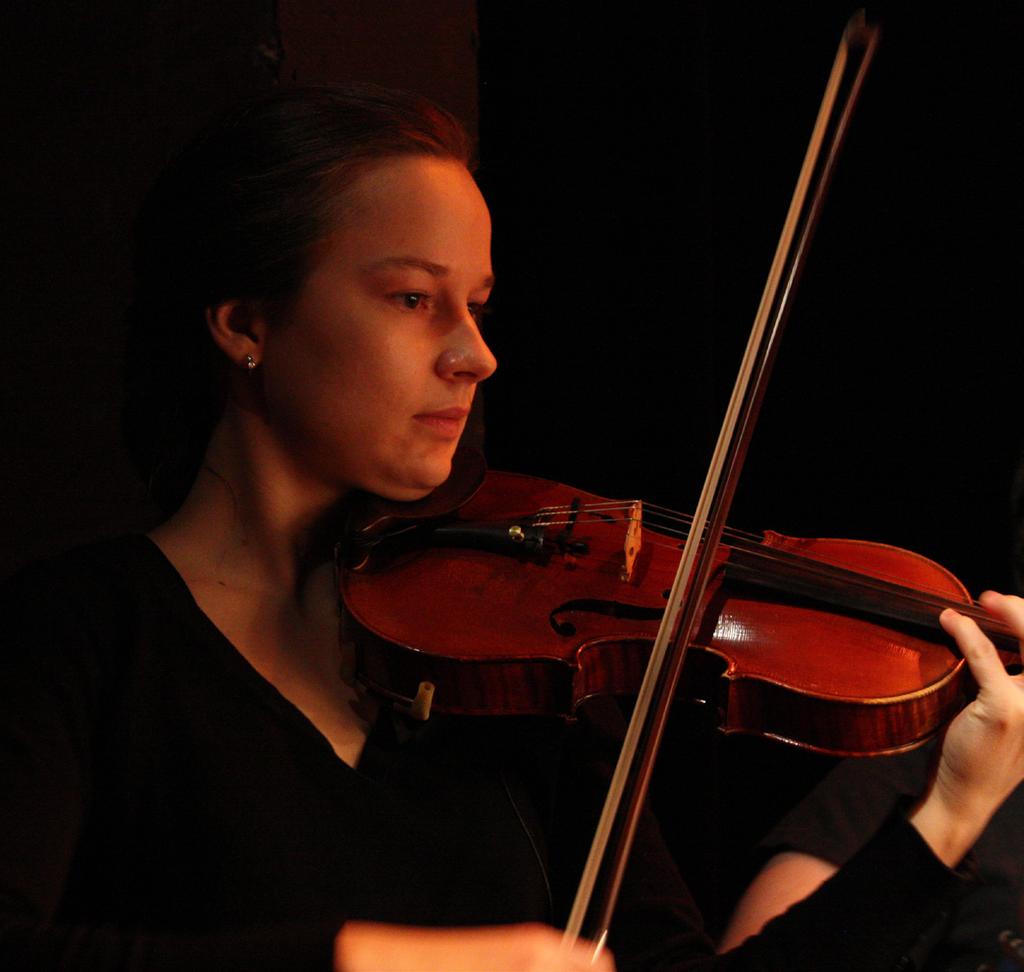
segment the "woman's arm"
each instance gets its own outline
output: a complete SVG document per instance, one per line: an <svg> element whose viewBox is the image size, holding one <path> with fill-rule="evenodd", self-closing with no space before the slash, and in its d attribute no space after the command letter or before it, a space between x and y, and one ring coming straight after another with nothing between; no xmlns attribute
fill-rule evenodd
<svg viewBox="0 0 1024 972"><path fill-rule="evenodd" d="M759 933L766 923L812 893L838 870L837 866L816 856L794 851L784 851L771 858L753 880L739 901L719 944L719 951L726 952L738 946L751 936Z"/></svg>
<svg viewBox="0 0 1024 972"><path fill-rule="evenodd" d="M1024 766L1024 729L1021 681L1008 675L987 640L974 623L949 610L942 617L943 626L955 638L979 686L978 696L951 724L944 737L936 770L908 819L938 859L948 867L954 867L976 841L994 813L1020 781ZM770 859L742 896L719 946L721 951L733 949L758 932L772 919L809 896L839 870L834 863L809 853L785 851ZM988 593L982 596L982 605L1021 635L1024 631L1024 600Z"/></svg>

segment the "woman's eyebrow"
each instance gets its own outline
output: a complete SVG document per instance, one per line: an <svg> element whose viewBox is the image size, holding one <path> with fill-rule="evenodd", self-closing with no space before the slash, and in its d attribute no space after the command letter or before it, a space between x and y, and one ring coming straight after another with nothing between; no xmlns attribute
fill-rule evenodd
<svg viewBox="0 0 1024 972"><path fill-rule="evenodd" d="M449 271L447 267L422 259L414 257L403 257L399 256L385 258L367 265L363 269L370 271L393 268L411 268L420 269L436 277L441 277L447 275Z"/></svg>
<svg viewBox="0 0 1024 972"><path fill-rule="evenodd" d="M450 269L443 265L434 263L430 261L415 257L396 256L382 259L366 265L362 269L368 272L375 272L383 269L398 268L412 268L422 270L435 277L443 277L448 275ZM481 282L482 286L489 288L493 287L495 279L492 273Z"/></svg>

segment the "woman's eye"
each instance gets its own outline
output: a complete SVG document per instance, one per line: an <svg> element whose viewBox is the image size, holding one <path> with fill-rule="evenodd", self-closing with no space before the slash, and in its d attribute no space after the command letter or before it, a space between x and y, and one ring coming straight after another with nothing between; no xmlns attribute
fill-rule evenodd
<svg viewBox="0 0 1024 972"><path fill-rule="evenodd" d="M428 299L428 295L422 293L412 292L395 295L404 308L411 310L415 310L426 305Z"/></svg>

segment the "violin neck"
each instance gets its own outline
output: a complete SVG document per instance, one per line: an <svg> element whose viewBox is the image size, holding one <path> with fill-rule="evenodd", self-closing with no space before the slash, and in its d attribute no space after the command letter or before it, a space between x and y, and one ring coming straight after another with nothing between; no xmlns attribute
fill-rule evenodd
<svg viewBox="0 0 1024 972"><path fill-rule="evenodd" d="M938 618L942 610L948 607L974 619L993 643L1004 665L1008 667L1020 666L1016 637L1005 626L971 603L960 602L929 594L833 565L785 554L776 550L767 553L762 549L733 547L724 566L725 577L731 581L788 595L869 619L900 623L932 631L941 629ZM955 652L955 645L950 638L950 649Z"/></svg>

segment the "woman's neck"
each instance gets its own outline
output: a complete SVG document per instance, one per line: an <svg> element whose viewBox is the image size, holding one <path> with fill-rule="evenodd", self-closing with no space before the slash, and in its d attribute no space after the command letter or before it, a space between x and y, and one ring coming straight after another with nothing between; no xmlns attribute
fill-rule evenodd
<svg viewBox="0 0 1024 972"><path fill-rule="evenodd" d="M229 412L214 431L203 464L183 505L172 517L149 534L187 579L197 579L301 600L310 575L329 561L342 524L342 493L299 479L286 461L249 429L243 415L241 422Z"/></svg>

